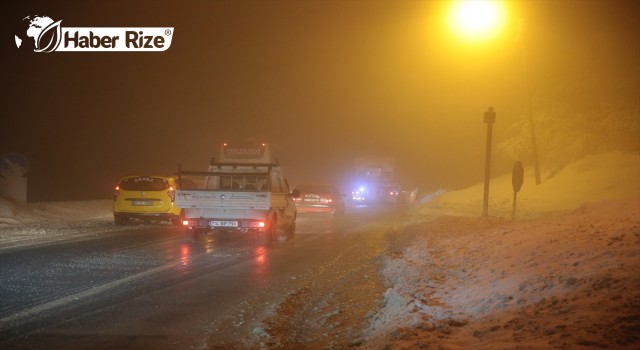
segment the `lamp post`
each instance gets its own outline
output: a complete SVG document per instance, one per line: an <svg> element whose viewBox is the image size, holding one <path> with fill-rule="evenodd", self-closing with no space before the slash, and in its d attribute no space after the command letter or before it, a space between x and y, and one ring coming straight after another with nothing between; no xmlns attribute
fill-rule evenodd
<svg viewBox="0 0 640 350"><path fill-rule="evenodd" d="M535 177L536 181L536 185L539 185L541 182L539 163L535 131L530 92L529 81L527 72L526 55L523 36L523 22L524 21L520 20L519 25L519 38L521 50L522 66L523 76L525 88L525 92L527 101L528 114L530 127L530 135L532 142L532 150L533 156Z"/></svg>
<svg viewBox="0 0 640 350"><path fill-rule="evenodd" d="M493 109L493 107L489 107L488 111L484 113L484 122L487 123L486 155L485 160L484 192L483 201L483 212L482 216L487 218L488 214L488 201L489 193L490 171L491 155L492 133L492 126L495 121L496 115Z"/></svg>

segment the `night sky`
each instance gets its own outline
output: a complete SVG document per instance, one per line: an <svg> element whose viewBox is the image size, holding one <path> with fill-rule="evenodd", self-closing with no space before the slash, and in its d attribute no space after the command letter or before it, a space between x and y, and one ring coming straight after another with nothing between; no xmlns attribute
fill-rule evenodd
<svg viewBox="0 0 640 350"><path fill-rule="evenodd" d="M640 97L640 14L633 1L508 1L510 19L505 31L493 41L469 46L455 40L445 28L444 20L447 1L299 1L52 1L2 2L2 106L0 117L0 155L11 152L23 154L30 160L28 201L76 200L109 198L119 177L130 174L166 174L176 172L179 163L191 170L204 170L222 142L250 137L270 144L273 155L279 159L292 185L308 182L334 182L346 191L354 156L377 154L394 157L403 187L418 186L423 194L440 188L457 189L482 181L486 130L482 114L492 105L498 114L493 134L497 143L509 126L524 117L527 107L516 19L521 19L534 112L562 103L589 110L604 103L637 108ZM166 52L71 52L35 53L15 46L14 35L25 29L22 19L28 15L44 15L62 21L62 27L175 27L173 42ZM493 174L509 172L515 160L495 155Z"/></svg>

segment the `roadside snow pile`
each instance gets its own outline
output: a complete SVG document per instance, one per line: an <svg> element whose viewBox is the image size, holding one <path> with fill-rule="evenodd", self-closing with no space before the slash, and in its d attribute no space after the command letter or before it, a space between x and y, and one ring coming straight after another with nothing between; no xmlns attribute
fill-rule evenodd
<svg viewBox="0 0 640 350"><path fill-rule="evenodd" d="M511 178L492 180L491 212L503 217L480 218L482 186L444 194L432 203L423 205L417 210L409 228L420 238L401 253L389 256L384 264L383 275L388 289L384 296L384 307L371 318L366 347L392 349L415 348L474 349L576 349L599 348L640 349L640 199L640 156L616 153L586 159L571 166L540 186L525 183L522 203L527 220L509 220L511 212Z"/></svg>
<svg viewBox="0 0 640 350"><path fill-rule="evenodd" d="M111 200L100 200L32 203L24 204L16 203L0 198L0 249L35 244L44 244L49 242L73 238L78 238L113 231L119 228L113 224Z"/></svg>
<svg viewBox="0 0 640 350"><path fill-rule="evenodd" d="M390 258L382 272L390 288L385 294L385 306L373 319L370 331L372 344L385 345L389 349L416 348L422 344L450 349L551 348L605 347L636 349L640 344L640 273L640 201L640 197L630 200L586 205L569 214L532 222L487 221L477 218L443 217L411 228L425 233L424 237L407 249L401 257Z"/></svg>
<svg viewBox="0 0 640 350"><path fill-rule="evenodd" d="M0 198L0 225L4 223L19 223L23 224L36 223L72 222L76 221L97 220L112 220L112 200L104 200L73 201L57 202L42 202L23 204L15 203L8 200Z"/></svg>

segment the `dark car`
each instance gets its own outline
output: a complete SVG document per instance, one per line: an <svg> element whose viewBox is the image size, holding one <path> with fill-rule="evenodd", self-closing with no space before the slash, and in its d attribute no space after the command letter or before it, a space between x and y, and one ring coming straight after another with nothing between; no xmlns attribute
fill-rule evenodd
<svg viewBox="0 0 640 350"><path fill-rule="evenodd" d="M294 192L299 191L299 196L293 200L299 213L311 212L328 213L338 216L344 214L345 210L345 203L343 197L340 192L335 186L329 185L308 185L300 185L295 188Z"/></svg>

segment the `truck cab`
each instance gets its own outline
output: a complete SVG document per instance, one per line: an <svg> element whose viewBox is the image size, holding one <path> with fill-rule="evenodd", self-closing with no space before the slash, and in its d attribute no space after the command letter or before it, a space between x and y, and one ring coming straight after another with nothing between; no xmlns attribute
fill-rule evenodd
<svg viewBox="0 0 640 350"><path fill-rule="evenodd" d="M183 210L182 224L188 230L194 231L211 230L238 232L260 232L271 238L275 237L277 230L283 230L289 235L294 234L297 213L293 199L295 193L290 193L289 185L278 161L272 161L267 144L239 143L235 144L223 143L218 159L213 158L206 171L185 171L180 169L178 173L178 182L183 177L187 177L196 183L196 188L176 191L176 202Z"/></svg>

